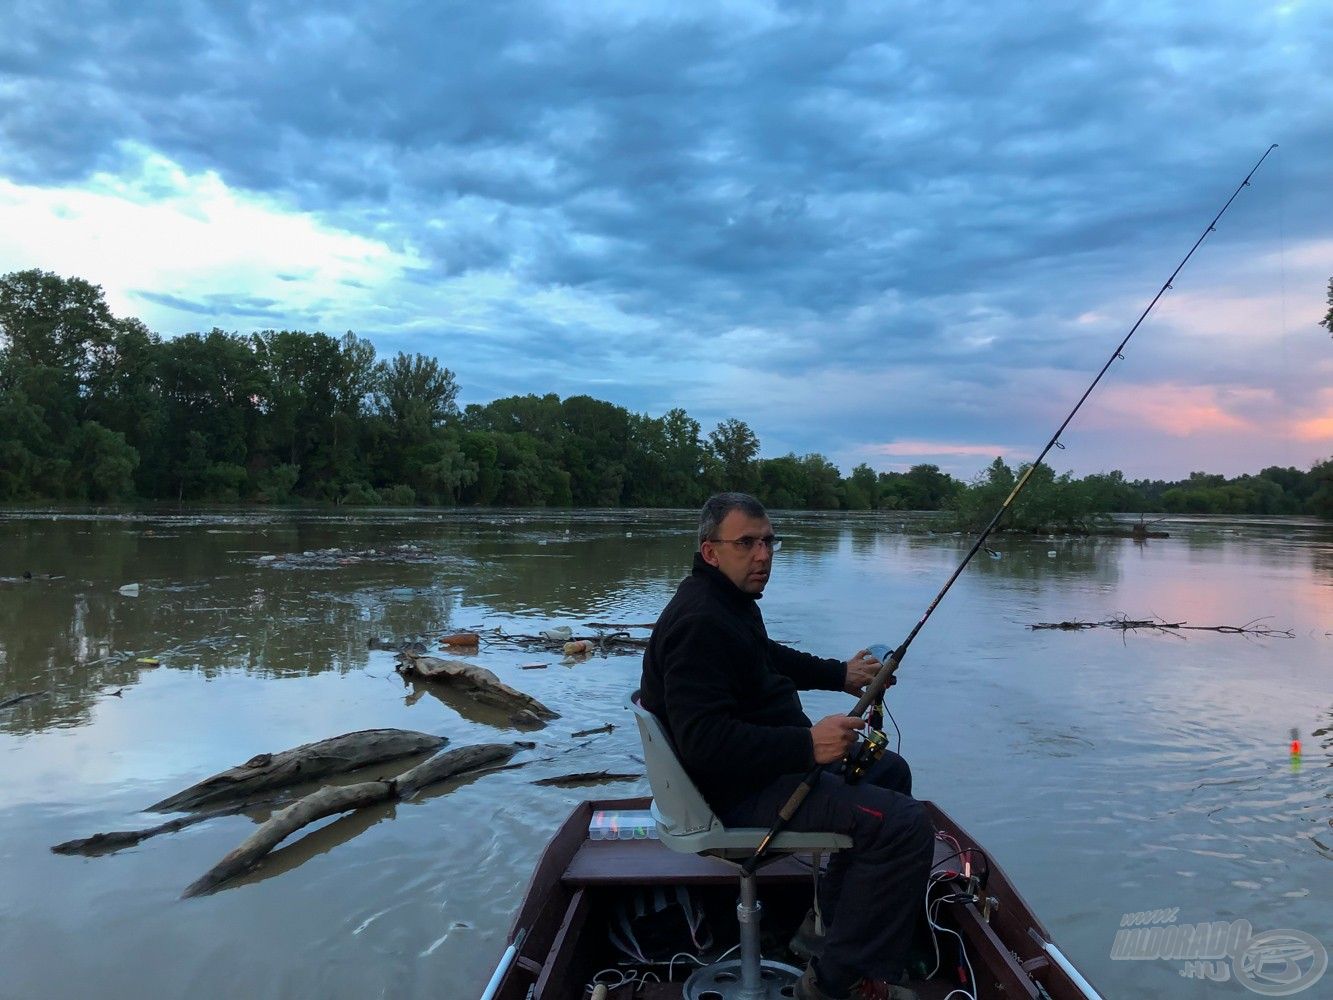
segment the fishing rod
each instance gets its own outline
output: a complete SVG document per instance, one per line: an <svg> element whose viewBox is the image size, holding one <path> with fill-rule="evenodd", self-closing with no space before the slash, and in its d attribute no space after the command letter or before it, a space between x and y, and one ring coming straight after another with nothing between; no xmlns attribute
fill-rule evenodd
<svg viewBox="0 0 1333 1000"><path fill-rule="evenodd" d="M882 665L848 716L863 717L869 707L882 699L909 647L950 589L1020 494L1035 471L1053 447L1064 447L1058 442L1060 437L1114 362L1124 359L1123 351L1140 326L1208 235L1215 231L1216 225L1277 144L1272 144L1259 159L1204 230L1110 356L1036 458L1028 467L904 640L891 652L886 644L871 646L869 651ZM783 806L753 855L741 865L746 874L753 874L767 852L774 838L784 830L798 810L826 765L816 763ZM883 746L881 742L873 753L882 754Z"/></svg>

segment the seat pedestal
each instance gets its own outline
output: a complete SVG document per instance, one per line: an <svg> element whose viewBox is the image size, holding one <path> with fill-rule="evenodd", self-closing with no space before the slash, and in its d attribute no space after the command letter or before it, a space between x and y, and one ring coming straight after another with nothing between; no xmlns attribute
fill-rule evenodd
<svg viewBox="0 0 1333 1000"><path fill-rule="evenodd" d="M683 993L685 1000L787 1000L793 996L795 984L802 974L801 970L786 964L761 959L760 922L762 907L757 898L755 877L742 870L737 915L740 932L740 958L713 963L694 972L685 983Z"/></svg>
<svg viewBox="0 0 1333 1000"><path fill-rule="evenodd" d="M795 985L803 971L787 964L762 959L758 971L760 980L757 990L747 992L741 982L743 960L726 960L700 969L691 975L684 985L684 1000L792 1000Z"/></svg>

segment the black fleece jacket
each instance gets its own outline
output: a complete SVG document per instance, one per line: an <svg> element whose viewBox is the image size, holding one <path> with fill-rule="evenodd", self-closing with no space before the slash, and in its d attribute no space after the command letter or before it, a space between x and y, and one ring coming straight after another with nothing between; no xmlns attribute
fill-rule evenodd
<svg viewBox="0 0 1333 1000"><path fill-rule="evenodd" d="M683 764L710 805L721 812L788 773L805 771L814 764L810 721L802 709L797 689L841 690L845 683L846 664L793 649L769 639L755 597L740 590L722 573L696 554L691 575L683 580L656 623L644 655L640 697L643 705L666 723Z"/></svg>

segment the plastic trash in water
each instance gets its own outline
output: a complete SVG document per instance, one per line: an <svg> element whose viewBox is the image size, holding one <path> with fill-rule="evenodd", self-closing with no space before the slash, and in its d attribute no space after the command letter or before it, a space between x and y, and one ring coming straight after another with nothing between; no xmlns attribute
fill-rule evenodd
<svg viewBox="0 0 1333 1000"><path fill-rule="evenodd" d="M1056 558L1057 554L1057 550L1048 550L1046 554L1048 558Z"/></svg>
<svg viewBox="0 0 1333 1000"><path fill-rule="evenodd" d="M568 626L563 626L541 631L540 635L547 640L553 642L568 642L573 636L572 629Z"/></svg>
<svg viewBox="0 0 1333 1000"><path fill-rule="evenodd" d="M120 595L128 597L138 597L140 594L140 585L136 582L119 587L118 592Z"/></svg>
<svg viewBox="0 0 1333 1000"><path fill-rule="evenodd" d="M572 656L590 653L593 645L591 641L585 639L581 640L571 641L564 644L563 650L566 656Z"/></svg>

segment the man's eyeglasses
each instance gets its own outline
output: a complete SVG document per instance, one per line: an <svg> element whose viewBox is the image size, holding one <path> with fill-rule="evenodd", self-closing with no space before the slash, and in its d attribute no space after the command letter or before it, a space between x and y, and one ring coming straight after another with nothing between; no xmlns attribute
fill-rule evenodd
<svg viewBox="0 0 1333 1000"><path fill-rule="evenodd" d="M772 534L760 537L746 535L735 539L724 539L718 538L709 540L715 543L723 543L736 545L746 552L752 551L756 545L763 545L771 552L778 552L782 546L782 539Z"/></svg>

